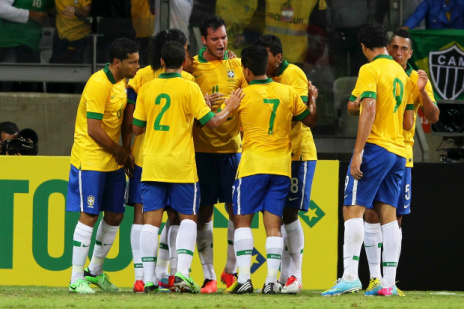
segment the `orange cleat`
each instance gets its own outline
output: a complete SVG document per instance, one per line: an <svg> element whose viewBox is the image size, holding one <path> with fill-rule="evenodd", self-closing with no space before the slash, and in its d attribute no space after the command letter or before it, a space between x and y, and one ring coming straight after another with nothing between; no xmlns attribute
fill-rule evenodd
<svg viewBox="0 0 464 309"><path fill-rule="evenodd" d="M217 281L215 280L205 279L203 286L201 288L201 293L213 293L217 292Z"/></svg>
<svg viewBox="0 0 464 309"><path fill-rule="evenodd" d="M145 286L143 281L141 280L136 280L133 287L133 292L136 293L143 293L144 291L144 286Z"/></svg>
<svg viewBox="0 0 464 309"><path fill-rule="evenodd" d="M226 285L227 288L231 286L237 279L237 278L236 274L230 274L225 272L225 269L221 275L221 282Z"/></svg>

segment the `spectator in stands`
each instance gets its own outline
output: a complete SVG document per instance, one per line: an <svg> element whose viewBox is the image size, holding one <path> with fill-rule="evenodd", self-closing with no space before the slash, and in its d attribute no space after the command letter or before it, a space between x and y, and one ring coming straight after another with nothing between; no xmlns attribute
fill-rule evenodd
<svg viewBox="0 0 464 309"><path fill-rule="evenodd" d="M168 28L176 28L182 31L186 36L188 40L189 37L189 20L192 13L193 7L193 0L169 0L169 23ZM156 0L155 5L155 34L162 30L161 19L160 17L162 13L160 9L161 5L161 0Z"/></svg>
<svg viewBox="0 0 464 309"><path fill-rule="evenodd" d="M19 135L19 130L16 124L15 123L6 121L7 122L4 122L0 123L0 154L4 153L3 152L2 147L4 141L10 140L14 140L18 139Z"/></svg>
<svg viewBox="0 0 464 309"><path fill-rule="evenodd" d="M57 63L84 63L84 54L89 45L89 37L87 36L90 32L90 24L87 18L90 14L91 8L91 0L55 0L56 16L56 29L53 46L53 53L50 62Z"/></svg>
<svg viewBox="0 0 464 309"><path fill-rule="evenodd" d="M404 24L404 29L412 29L419 25L422 20L426 19L426 29L442 29L446 28L459 29L464 29L464 0L425 0L419 4L413 13Z"/></svg>
<svg viewBox="0 0 464 309"><path fill-rule="evenodd" d="M131 13L133 26L136 32L136 41L139 46L139 63L143 66L149 64L149 56L150 38L154 33L155 11L154 0L131 0Z"/></svg>

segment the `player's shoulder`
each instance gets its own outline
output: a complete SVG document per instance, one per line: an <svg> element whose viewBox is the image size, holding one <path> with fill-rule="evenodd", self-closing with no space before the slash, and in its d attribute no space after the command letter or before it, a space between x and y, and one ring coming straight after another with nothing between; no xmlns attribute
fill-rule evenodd
<svg viewBox="0 0 464 309"><path fill-rule="evenodd" d="M195 79L193 75L185 71L182 71L181 74L182 78L188 81L195 82Z"/></svg>

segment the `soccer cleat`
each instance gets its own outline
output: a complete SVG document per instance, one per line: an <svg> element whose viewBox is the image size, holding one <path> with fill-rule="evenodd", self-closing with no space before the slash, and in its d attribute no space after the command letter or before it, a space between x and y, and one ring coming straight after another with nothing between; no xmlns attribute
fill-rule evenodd
<svg viewBox="0 0 464 309"><path fill-rule="evenodd" d="M70 284L68 289L70 293L85 294L93 294L96 292L90 287L89 282L84 279L78 279L74 284Z"/></svg>
<svg viewBox="0 0 464 309"><path fill-rule="evenodd" d="M292 277L289 277L285 285L285 286L282 287L281 292L281 293L286 294L296 294L300 293L302 289L302 285L295 276L290 276Z"/></svg>
<svg viewBox="0 0 464 309"><path fill-rule="evenodd" d="M359 279L357 279L354 281L347 281L342 278L339 278L336 282L334 286L330 289L321 293L322 296L334 296L343 294L347 293L351 293L358 292L362 287L361 283Z"/></svg>
<svg viewBox="0 0 464 309"><path fill-rule="evenodd" d="M381 287L381 281L377 278L371 278L367 289L366 290L364 294L364 296L376 296L378 291Z"/></svg>
<svg viewBox="0 0 464 309"><path fill-rule="evenodd" d="M99 287L104 291L117 291L118 289L115 285L110 282L109 279L110 278L106 273L102 273L102 274L96 276L92 275L87 267L84 271L84 276L86 280L93 284L98 286Z"/></svg>
<svg viewBox="0 0 464 309"><path fill-rule="evenodd" d="M386 288L382 287L378 290L377 295L382 296L398 296L398 293L396 285L392 285L392 286Z"/></svg>
<svg viewBox="0 0 464 309"><path fill-rule="evenodd" d="M200 292L201 290L199 286L194 282L192 278L183 276L181 272L176 272L175 277L174 286L180 290L182 292L186 292L193 293L195 294Z"/></svg>
<svg viewBox="0 0 464 309"><path fill-rule="evenodd" d="M223 294L249 294L253 293L254 289L250 278L244 283L242 284L237 281L236 281L229 287L223 291Z"/></svg>
<svg viewBox="0 0 464 309"><path fill-rule="evenodd" d="M406 296L404 292L397 287L396 287L398 295L398 296L403 297L405 297Z"/></svg>
<svg viewBox="0 0 464 309"><path fill-rule="evenodd" d="M276 294L278 293L278 289L275 283L273 282L269 282L269 283L264 285L262 290L262 294Z"/></svg>
<svg viewBox="0 0 464 309"><path fill-rule="evenodd" d="M202 287L201 288L201 293L213 293L217 292L217 282L216 280L206 279L205 280Z"/></svg>
<svg viewBox="0 0 464 309"><path fill-rule="evenodd" d="M144 284L143 280L137 280L134 282L133 291L135 293L143 293L144 291Z"/></svg>
<svg viewBox="0 0 464 309"><path fill-rule="evenodd" d="M144 293L153 293L158 291L159 290L159 286L156 285L152 282L148 281L148 283L147 281L144 287Z"/></svg>
<svg viewBox="0 0 464 309"><path fill-rule="evenodd" d="M281 292L284 285L279 281L277 281L276 286L278 293L279 293Z"/></svg>
<svg viewBox="0 0 464 309"><path fill-rule="evenodd" d="M221 282L226 285L227 289L228 288L232 285L237 281L237 275L235 274L230 274L225 272L225 269L221 275Z"/></svg>
<svg viewBox="0 0 464 309"><path fill-rule="evenodd" d="M158 281L158 285L163 288L168 289L170 289L174 288L174 277L172 274L171 276L162 278L162 279Z"/></svg>

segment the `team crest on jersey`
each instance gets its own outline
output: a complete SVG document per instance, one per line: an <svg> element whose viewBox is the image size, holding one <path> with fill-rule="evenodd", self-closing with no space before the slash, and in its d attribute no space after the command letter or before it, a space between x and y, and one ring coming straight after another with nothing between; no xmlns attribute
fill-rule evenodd
<svg viewBox="0 0 464 309"><path fill-rule="evenodd" d="M230 68L227 72L228 78L234 78L235 76L235 72L231 69Z"/></svg>
<svg viewBox="0 0 464 309"><path fill-rule="evenodd" d="M434 88L440 95L443 99L452 100L456 99L464 90L464 51L456 45L456 44L445 50L429 52L429 68Z"/></svg>
<svg viewBox="0 0 464 309"><path fill-rule="evenodd" d="M89 195L87 198L87 204L89 208L93 208L95 201L95 197L93 195Z"/></svg>

